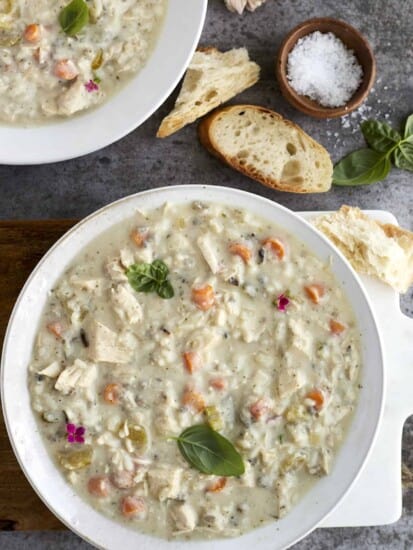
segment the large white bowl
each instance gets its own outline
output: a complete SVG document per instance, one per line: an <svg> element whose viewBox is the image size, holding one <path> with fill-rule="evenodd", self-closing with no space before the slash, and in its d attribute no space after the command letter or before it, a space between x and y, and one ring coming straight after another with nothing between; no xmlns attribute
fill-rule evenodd
<svg viewBox="0 0 413 550"><path fill-rule="evenodd" d="M29 164L41 164L71 159L96 151L120 139L143 123L165 100L172 91L188 66L199 40L206 14L207 0L168 0L167 14L155 48L143 69L118 93L108 101L97 108L66 119L61 119L36 126L25 127L0 124L0 164L24 165Z"/></svg>
<svg viewBox="0 0 413 550"><path fill-rule="evenodd" d="M381 415L384 389L383 357L379 335L369 302L358 278L345 259L311 226L289 210L268 200L245 192L221 187L178 186L143 192L120 200L96 212L78 224L59 240L40 262L28 280L19 297L12 314L5 339L2 360L2 396L4 416L12 445L23 471L37 493L56 516L71 529L96 546L109 549L172 550L210 550L212 543L214 549L225 550L274 550L288 547L313 530L332 511L359 475L374 440ZM49 291L81 249L108 228L126 218L132 217L137 208L151 209L167 202L181 203L194 200L215 201L235 207L245 208L282 226L302 241L322 259L332 258L332 268L354 307L362 338L363 363L360 398L349 432L336 460L331 474L317 482L314 487L285 518L237 538L211 542L203 541L190 542L166 541L138 533L101 515L80 498L66 482L50 457L42 440L31 408L27 380L27 371L39 320Z"/></svg>

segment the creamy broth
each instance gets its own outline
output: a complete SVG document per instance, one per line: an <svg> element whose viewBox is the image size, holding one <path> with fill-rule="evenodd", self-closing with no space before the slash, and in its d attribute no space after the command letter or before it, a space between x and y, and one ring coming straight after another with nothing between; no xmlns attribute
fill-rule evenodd
<svg viewBox="0 0 413 550"><path fill-rule="evenodd" d="M352 308L327 264L321 262L306 246L275 224L245 211L211 203L169 205L137 215L103 234L82 251L52 290L41 320L29 370L29 382L33 409L38 417L40 433L67 481L95 508L114 519L161 537L203 537L234 536L284 516L319 477L328 475L357 401L360 364L360 337ZM201 474L184 460L174 439L187 427L206 422L232 442L242 457L246 472L237 478ZM130 266L159 259L167 265L174 296L165 300L155 292L136 292L125 275Z"/></svg>
<svg viewBox="0 0 413 550"><path fill-rule="evenodd" d="M71 0L0 0L0 121L21 124L40 122L59 117L67 117L99 105L115 93L135 74L143 67L149 56L159 33L166 10L167 0L91 0L86 3L89 9L89 22L74 36L69 36L63 32L58 16Z"/></svg>

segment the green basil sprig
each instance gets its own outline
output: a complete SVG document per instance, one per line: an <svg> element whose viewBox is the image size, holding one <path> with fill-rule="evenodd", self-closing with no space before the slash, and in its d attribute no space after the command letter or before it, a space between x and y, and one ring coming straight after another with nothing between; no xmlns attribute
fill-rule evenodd
<svg viewBox="0 0 413 550"><path fill-rule="evenodd" d="M378 152L387 153L389 149L393 147L402 140L400 133L393 129L386 123L374 120L368 120L361 123L361 128L365 139L367 143L373 150Z"/></svg>
<svg viewBox="0 0 413 550"><path fill-rule="evenodd" d="M59 15L59 22L63 31L69 36L73 37L79 33L89 22L89 8L85 0L72 0L69 4L62 9Z"/></svg>
<svg viewBox="0 0 413 550"><path fill-rule="evenodd" d="M209 475L230 476L241 476L245 471L245 467L241 456L231 442L214 430L207 424L195 425L184 430L179 437L173 438L177 441L178 447L182 455L189 464L201 472Z"/></svg>
<svg viewBox="0 0 413 550"><path fill-rule="evenodd" d="M340 186L368 185L385 179L391 170L392 161L397 168L413 171L413 115L409 115L406 121L403 136L386 123L374 120L369 120L362 123L361 128L364 137L369 147L354 152L347 156L334 167L333 178L333 184Z"/></svg>
<svg viewBox="0 0 413 550"><path fill-rule="evenodd" d="M393 156L393 161L396 167L402 169L413 171L413 139L411 142L407 142L403 143L394 151Z"/></svg>
<svg viewBox="0 0 413 550"><path fill-rule="evenodd" d="M367 148L356 151L348 156L334 167L333 182L336 185L349 186L370 184L382 180L386 178L391 168L390 158L388 156Z"/></svg>
<svg viewBox="0 0 413 550"><path fill-rule="evenodd" d="M147 293L152 292L156 292L162 299L171 299L174 295L174 290L169 280L168 281L169 270L166 264L161 260L156 260L150 264L142 262L133 264L127 269L126 274L130 285L138 292L143 292Z"/></svg>
<svg viewBox="0 0 413 550"><path fill-rule="evenodd" d="M398 147L393 154L393 161L398 168L413 171L413 114L406 119L404 134L403 139L400 143Z"/></svg>

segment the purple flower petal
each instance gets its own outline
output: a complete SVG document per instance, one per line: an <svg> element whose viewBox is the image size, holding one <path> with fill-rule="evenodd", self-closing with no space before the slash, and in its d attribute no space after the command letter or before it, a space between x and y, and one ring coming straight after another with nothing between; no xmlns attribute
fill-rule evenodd
<svg viewBox="0 0 413 550"><path fill-rule="evenodd" d="M84 436L86 429L85 427L81 426L76 427L76 425L72 423L70 423L66 425L67 437L67 441L70 443L84 443L85 441Z"/></svg>
<svg viewBox="0 0 413 550"><path fill-rule="evenodd" d="M286 311L286 307L289 305L290 301L284 294L281 294L277 299L277 304L278 310L282 311Z"/></svg>
<svg viewBox="0 0 413 550"><path fill-rule="evenodd" d="M84 84L85 87L87 91L88 92L90 93L94 91L97 91L99 88L98 84L92 80L89 80L88 82Z"/></svg>

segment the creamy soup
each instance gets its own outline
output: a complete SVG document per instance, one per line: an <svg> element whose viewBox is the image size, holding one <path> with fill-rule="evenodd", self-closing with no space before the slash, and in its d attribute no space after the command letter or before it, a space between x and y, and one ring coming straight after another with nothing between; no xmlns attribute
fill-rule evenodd
<svg viewBox="0 0 413 550"><path fill-rule="evenodd" d="M169 205L137 215L108 231L83 250L52 289L42 317L29 370L29 382L33 408L39 419L39 431L64 476L80 495L103 514L160 537L199 537L234 536L283 516L319 477L328 475L357 400L360 363L360 337L352 308L330 269L305 246L279 226L246 211L211 203L181 205ZM224 436L242 461L243 473L224 475L204 474L182 454L175 438L194 425Z"/></svg>
<svg viewBox="0 0 413 550"><path fill-rule="evenodd" d="M160 30L168 0L46 0L0 0L0 121L26 123L43 121L52 117L67 117L102 103L145 64Z"/></svg>

